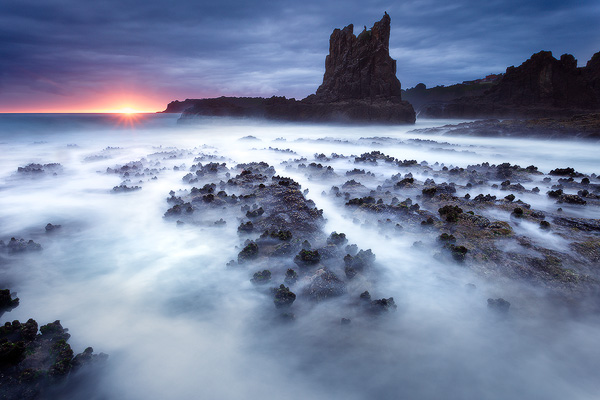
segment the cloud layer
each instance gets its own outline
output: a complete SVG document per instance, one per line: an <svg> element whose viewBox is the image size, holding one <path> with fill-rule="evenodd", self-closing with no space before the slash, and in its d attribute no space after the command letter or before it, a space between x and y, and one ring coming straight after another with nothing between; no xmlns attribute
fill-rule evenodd
<svg viewBox="0 0 600 400"><path fill-rule="evenodd" d="M143 108L162 108L169 100L223 95L254 96L282 95L301 98L315 91L322 79L329 35L333 29L352 23L359 29L364 25L370 26L386 11L392 16L391 54L398 62L398 76L404 87L411 87L421 81L428 85L449 84L504 71L508 65L518 65L538 50L551 50L557 56L566 52L574 54L582 66L600 47L600 31L596 28L600 15L600 4L596 1L493 1L460 0L449 3L438 0L387 2L330 1L277 2L262 0L252 2L231 0L217 2L197 1L132 0L84 2L69 0L42 2L30 0L4 0L0 5L0 111L63 109L69 111L104 107L105 103L134 103Z"/></svg>

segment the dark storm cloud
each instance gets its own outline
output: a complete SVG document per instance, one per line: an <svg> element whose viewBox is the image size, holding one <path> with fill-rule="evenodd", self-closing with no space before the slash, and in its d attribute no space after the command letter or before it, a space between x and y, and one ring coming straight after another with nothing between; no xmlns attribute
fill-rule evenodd
<svg viewBox="0 0 600 400"><path fill-rule="evenodd" d="M448 84L503 71L508 65L521 63L534 52L544 49L554 51L556 56L568 51L585 63L600 46L597 22L600 17L600 6L597 1L457 1L449 3L433 0L393 2L324 1L181 1L133 0L84 2L72 0L53 0L46 2L27 0L4 0L0 5L0 108L10 96L24 98L41 94L71 96L77 93L101 91L113 85L164 93L165 99L221 95L280 95L303 97L314 91L321 82L331 29L353 23L357 31L379 19L385 9L392 17L391 53L398 61L398 75L405 88L422 81L428 84Z"/></svg>

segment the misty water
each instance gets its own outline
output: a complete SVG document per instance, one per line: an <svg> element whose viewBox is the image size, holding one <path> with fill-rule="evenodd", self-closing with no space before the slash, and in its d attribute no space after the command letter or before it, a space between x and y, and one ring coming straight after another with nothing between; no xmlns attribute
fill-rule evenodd
<svg viewBox="0 0 600 400"><path fill-rule="evenodd" d="M327 195L333 182L311 179L302 171L281 162L304 157L312 163L315 153L354 155L377 150L394 157L428 162L433 168L470 165L484 162L535 165L543 172L568 165L585 174L600 173L597 142L443 136L411 132L415 128L440 126L453 121L418 120L416 126L353 126L313 125L207 118L192 125L177 124L178 115L144 115L133 119L108 115L6 115L0 115L0 239L6 241L14 236L42 244L42 251L6 256L0 271L0 285L18 293L20 306L2 316L2 322L32 318L43 324L59 319L72 336L69 342L77 354L88 346L109 355L108 363L84 384L67 394L70 398L105 399L433 399L596 399L600 390L600 345L600 322L596 314L583 311L575 315L549 301L543 288L508 279L488 279L456 264L444 263L431 252L414 249L415 235L393 235L353 222L341 203ZM358 315L344 297L307 305L294 304L296 320L288 323L275 322L272 296L249 282L257 267L226 268L227 261L236 258L242 243L237 232L239 222L228 208L206 216L206 224L182 225L164 217L170 192L192 188L182 180L200 154L217 156L231 168L242 162L266 161L280 174L297 180L326 218L324 232L345 232L349 241L376 254L377 279L367 288L375 298L394 297L398 310L374 318ZM128 185L140 185L143 189L125 193L112 193L124 179L106 169L141 160L156 172L139 178L132 176ZM567 240L523 223L513 228L553 248L567 249ZM389 165L359 166L375 174L361 183L372 189L399 170ZM33 176L16 172L30 163L61 163L62 171ZM500 317L488 309L486 299L500 297L512 302L509 316ZM556 208L545 196L523 195L522 199L541 211ZM335 159L328 163L341 175L356 167L349 159ZM550 190L542 175L529 186ZM567 215L581 216L581 208L564 206ZM47 222L63 227L49 235L45 231ZM586 218L600 218L597 208L586 209ZM221 228L210 224L221 217L228 223ZM510 221L509 214L492 215L496 219ZM342 317L353 319L349 326L339 324Z"/></svg>

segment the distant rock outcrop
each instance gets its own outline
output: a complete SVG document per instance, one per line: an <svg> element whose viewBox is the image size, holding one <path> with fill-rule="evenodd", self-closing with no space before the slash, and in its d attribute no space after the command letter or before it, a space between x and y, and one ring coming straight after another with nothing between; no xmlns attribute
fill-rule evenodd
<svg viewBox="0 0 600 400"><path fill-rule="evenodd" d="M199 101L199 99L185 99L187 100L183 101L176 100L169 103L163 113L181 113L187 109L192 107L196 104L195 103Z"/></svg>
<svg viewBox="0 0 600 400"><path fill-rule="evenodd" d="M396 61L389 56L390 17L386 12L382 19L374 24L371 30L364 29L358 37L353 34L353 25L349 25L343 29L335 29L330 38L330 52L326 59L326 68L322 84L315 93L300 101L283 97L259 98L247 98L225 97L209 99L188 99L183 102L175 101L170 103L164 112L182 112L182 121L188 120L195 116L223 116L256 117L294 121L321 122L408 123L415 123L415 113L411 104L401 100L401 85L396 76Z"/></svg>
<svg viewBox="0 0 600 400"><path fill-rule="evenodd" d="M576 59L572 55L564 54L558 61L549 51L540 51L518 67L509 67L500 81L480 96L464 97L452 101L424 106L421 111L422 115L430 117L459 118L504 117L544 117L567 116L600 110L600 53L595 54L586 67L578 68Z"/></svg>

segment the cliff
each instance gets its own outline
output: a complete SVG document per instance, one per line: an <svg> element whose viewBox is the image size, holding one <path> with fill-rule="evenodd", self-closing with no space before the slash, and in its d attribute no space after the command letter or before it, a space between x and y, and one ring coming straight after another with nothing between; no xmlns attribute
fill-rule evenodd
<svg viewBox="0 0 600 400"><path fill-rule="evenodd" d="M586 67L578 68L576 59L572 55L564 54L558 61L549 51L540 51L518 67L510 66L498 84L478 96L464 97L446 102L426 105L421 109L421 115L431 117L454 118L510 117L537 117L568 116L600 110L600 53L595 54Z"/></svg>
<svg viewBox="0 0 600 400"><path fill-rule="evenodd" d="M170 103L164 112L182 112L182 119L186 120L197 116L234 116L257 117L292 121L386 123L395 124L414 123L416 116L411 104L401 100L401 85L396 76L396 61L389 56L390 17L386 12L382 19L374 24L370 30L364 29L358 37L353 34L353 25L334 30L330 38L330 50L325 62L325 71L322 83L315 93L300 101L283 97L261 98L246 98L224 97L213 99L188 99L183 102L175 101Z"/></svg>

